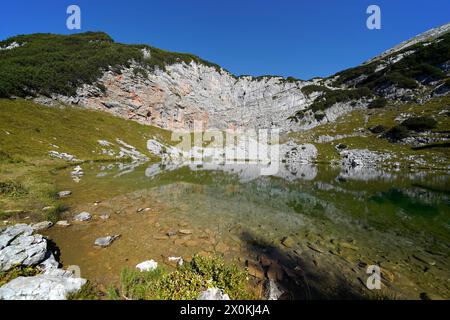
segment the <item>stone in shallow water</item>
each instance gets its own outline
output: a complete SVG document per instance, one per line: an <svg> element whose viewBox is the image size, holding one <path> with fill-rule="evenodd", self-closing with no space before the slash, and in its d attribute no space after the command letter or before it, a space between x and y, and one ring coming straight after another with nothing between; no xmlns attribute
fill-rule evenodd
<svg viewBox="0 0 450 320"><path fill-rule="evenodd" d="M119 235L111 235L113 236L108 236L99 238L95 240L95 246L104 247L108 247L106 246L112 245L110 244L121 236Z"/></svg>
<svg viewBox="0 0 450 320"><path fill-rule="evenodd" d="M225 294L224 291L218 288L210 288L205 291L201 292L197 299L198 300L230 300L228 294Z"/></svg>
<svg viewBox="0 0 450 320"><path fill-rule="evenodd" d="M178 232L181 234L185 235L189 235L193 233L192 230L188 229L180 229Z"/></svg>
<svg viewBox="0 0 450 320"><path fill-rule="evenodd" d="M100 219L105 220L109 219L110 217L110 215L106 214L102 214L101 216L100 214Z"/></svg>
<svg viewBox="0 0 450 320"><path fill-rule="evenodd" d="M158 263L152 259L150 260L148 260L140 263L135 267L138 269L142 272L151 271L156 269L158 265Z"/></svg>
<svg viewBox="0 0 450 320"><path fill-rule="evenodd" d="M70 223L66 220L63 220L59 221L55 224L62 227L66 227L70 226Z"/></svg>
<svg viewBox="0 0 450 320"><path fill-rule="evenodd" d="M283 295L283 291L280 290L277 285L275 281L271 279L270 279L265 282L265 291L266 299L269 300L277 300Z"/></svg>
<svg viewBox="0 0 450 320"><path fill-rule="evenodd" d="M284 237L281 242L285 247L290 248L294 246L295 244L295 242L293 238L288 236L286 237Z"/></svg>
<svg viewBox="0 0 450 320"><path fill-rule="evenodd" d="M87 221L91 219L92 217L92 215L90 213L86 212L82 212L78 214L74 217L75 222L76 221Z"/></svg>
<svg viewBox="0 0 450 320"><path fill-rule="evenodd" d="M56 272L51 272L29 277L19 277L0 287L0 299L5 300L65 300L69 294L75 293L80 290L82 286L86 284L86 280L81 278L74 278L65 272Z"/></svg>
<svg viewBox="0 0 450 320"><path fill-rule="evenodd" d="M31 226L34 231L44 230L49 228L54 225L53 224L51 221L44 221L34 224Z"/></svg>
<svg viewBox="0 0 450 320"><path fill-rule="evenodd" d="M69 196L73 193L70 191L62 191L58 192L58 197L60 198L64 198Z"/></svg>

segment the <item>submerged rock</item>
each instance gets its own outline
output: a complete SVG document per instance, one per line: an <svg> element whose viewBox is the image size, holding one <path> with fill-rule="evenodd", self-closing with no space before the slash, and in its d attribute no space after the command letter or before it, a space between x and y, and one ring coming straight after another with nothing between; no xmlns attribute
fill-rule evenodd
<svg viewBox="0 0 450 320"><path fill-rule="evenodd" d="M100 219L104 220L108 220L110 217L110 215L106 214L102 214L101 216L100 214Z"/></svg>
<svg viewBox="0 0 450 320"><path fill-rule="evenodd" d="M66 227L70 226L70 223L66 220L62 220L57 222L56 223L57 226Z"/></svg>
<svg viewBox="0 0 450 320"><path fill-rule="evenodd" d="M75 222L76 221L87 221L91 219L92 217L92 215L90 213L86 212L82 212L78 214L74 217Z"/></svg>
<svg viewBox="0 0 450 320"><path fill-rule="evenodd" d="M158 265L158 263L152 259L140 263L136 265L136 268L140 270L141 272L145 272L150 271L157 269Z"/></svg>
<svg viewBox="0 0 450 320"><path fill-rule="evenodd" d="M5 300L65 300L69 294L75 293L80 290L82 286L86 284L86 280L81 278L74 278L69 272L51 272L29 277L19 277L0 287L0 299Z"/></svg>
<svg viewBox="0 0 450 320"><path fill-rule="evenodd" d="M271 279L270 279L265 282L265 295L267 300L277 300L282 296L284 292L279 289L275 281Z"/></svg>
<svg viewBox="0 0 450 320"><path fill-rule="evenodd" d="M121 236L119 235L111 235L113 236L108 236L99 238L95 240L94 244L96 245L94 246L104 247L108 247L106 246L112 245L110 244Z"/></svg>
<svg viewBox="0 0 450 320"><path fill-rule="evenodd" d="M69 196L73 193L70 191L62 191L58 192L58 197L60 198L64 198Z"/></svg>
<svg viewBox="0 0 450 320"><path fill-rule="evenodd" d="M226 295L223 290L218 288L209 288L208 290L201 292L197 299L198 300L230 300L230 299L227 293Z"/></svg>

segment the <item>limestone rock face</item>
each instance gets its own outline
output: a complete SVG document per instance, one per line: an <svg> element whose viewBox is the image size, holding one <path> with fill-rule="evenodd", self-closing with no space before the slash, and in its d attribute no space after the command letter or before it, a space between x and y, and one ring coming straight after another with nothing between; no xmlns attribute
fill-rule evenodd
<svg viewBox="0 0 450 320"><path fill-rule="evenodd" d="M85 85L77 90L77 97L65 98L63 102L76 103L87 107L106 111L127 119L132 119L144 124L149 124L168 129L194 129L194 121L198 121L206 128L224 129L229 128L258 128L285 127L289 124L288 117L307 106L309 100L301 91L301 87L313 83L304 81L287 81L280 77L267 77L261 78L243 77L237 78L223 70L217 70L212 67L193 62L189 64L179 62L169 66L164 70L148 71L148 78L140 74L136 75L134 70L140 66L134 65L121 71L121 75L108 70L98 81L107 88L105 93L99 92L98 88L92 85Z"/></svg>

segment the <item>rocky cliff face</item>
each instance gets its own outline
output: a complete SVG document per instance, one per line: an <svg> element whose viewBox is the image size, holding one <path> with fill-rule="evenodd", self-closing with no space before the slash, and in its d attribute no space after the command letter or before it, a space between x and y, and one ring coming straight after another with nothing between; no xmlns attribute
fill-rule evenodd
<svg viewBox="0 0 450 320"><path fill-rule="evenodd" d="M143 123L169 129L185 128L193 129L196 122L207 128L225 129L230 128L267 128L278 127L288 128L288 117L312 101L302 93L301 88L312 82L300 81L289 82L280 77L267 77L257 80L251 77L236 78L227 72L192 61L190 64L178 63L167 66L165 70L158 69L154 71L146 70L136 63L118 73L109 70L97 81L107 89L104 93L99 90L97 85L85 85L77 90L77 96L63 100L85 106L110 112L116 115Z"/></svg>

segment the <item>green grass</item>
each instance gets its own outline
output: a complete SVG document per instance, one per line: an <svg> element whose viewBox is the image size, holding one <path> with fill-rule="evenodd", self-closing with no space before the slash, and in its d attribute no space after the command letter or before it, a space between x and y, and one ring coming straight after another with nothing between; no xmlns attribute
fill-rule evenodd
<svg viewBox="0 0 450 320"><path fill-rule="evenodd" d="M16 266L11 269L7 271L0 271L0 287L16 278L23 276L24 277L30 276L34 276L40 273L40 271L35 267L20 266Z"/></svg>
<svg viewBox="0 0 450 320"><path fill-rule="evenodd" d="M81 289L81 290L68 296L67 295L67 300L96 300L101 299L104 295L104 293L93 283L89 281L87 281L87 282Z"/></svg>
<svg viewBox="0 0 450 320"><path fill-rule="evenodd" d="M106 140L115 143L118 138L135 147L142 153L146 154L146 144L147 140L154 137L163 141L170 141L170 132L158 128L139 124L133 121L128 121L103 112L89 110L76 107L47 107L38 105L30 101L20 99L14 100L0 99L0 149L3 154L2 158L20 158L24 160L31 158L47 158L50 150L72 154L78 159L87 160L111 160L111 156L98 154L102 149L97 140Z"/></svg>
<svg viewBox="0 0 450 320"><path fill-rule="evenodd" d="M248 278L246 273L239 270L237 266L226 264L221 257L203 257L196 254L190 262L185 264L175 271L169 273L159 267L155 271L143 272L135 270L125 269L122 271L119 288L111 288L108 292L108 298L113 299L140 300L195 300L201 292L205 290L209 287L217 287L224 290L232 299L252 299L256 298L248 282Z"/></svg>

